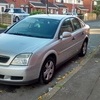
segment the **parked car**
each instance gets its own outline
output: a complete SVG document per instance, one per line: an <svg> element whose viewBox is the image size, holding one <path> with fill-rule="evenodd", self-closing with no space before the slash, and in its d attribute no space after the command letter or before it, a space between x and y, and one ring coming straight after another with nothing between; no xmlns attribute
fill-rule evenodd
<svg viewBox="0 0 100 100"><path fill-rule="evenodd" d="M83 21L78 18L73 16L59 15L53 15L39 14L41 15L36 15L30 16L16 23L4 32L5 33L0 34L0 79L0 83L7 84L15 84L19 85L24 84L28 84L34 80L38 80L37 79L41 82L46 84L51 81L55 73L55 71L59 64L60 64L68 60L77 54L84 57L87 51L87 47L89 39L89 31L90 27L83 22Z"/></svg>
<svg viewBox="0 0 100 100"><path fill-rule="evenodd" d="M72 15L78 17L78 14L75 12L67 12L66 15Z"/></svg>
<svg viewBox="0 0 100 100"><path fill-rule="evenodd" d="M14 22L18 22L18 21L23 19L28 16L29 16L29 14L25 12L22 8L8 8L6 9L5 9L4 13L10 14L13 15L13 20Z"/></svg>

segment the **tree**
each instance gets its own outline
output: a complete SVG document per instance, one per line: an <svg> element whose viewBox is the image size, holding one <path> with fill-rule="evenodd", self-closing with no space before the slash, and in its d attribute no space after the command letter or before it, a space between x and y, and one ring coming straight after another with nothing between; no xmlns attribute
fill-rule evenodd
<svg viewBox="0 0 100 100"><path fill-rule="evenodd" d="M100 6L100 0L96 0L98 6L99 4Z"/></svg>
<svg viewBox="0 0 100 100"><path fill-rule="evenodd" d="M97 16L100 15L100 5L96 5L94 8L93 12L97 14Z"/></svg>

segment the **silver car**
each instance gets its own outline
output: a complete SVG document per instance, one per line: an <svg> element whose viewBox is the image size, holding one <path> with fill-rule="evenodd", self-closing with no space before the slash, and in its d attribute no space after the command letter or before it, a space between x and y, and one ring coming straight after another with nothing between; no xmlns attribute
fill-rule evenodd
<svg viewBox="0 0 100 100"><path fill-rule="evenodd" d="M13 15L13 20L14 22L18 22L18 21L23 19L28 16L29 16L29 14L25 12L22 8L7 8L7 10L6 8L4 12L8 14Z"/></svg>
<svg viewBox="0 0 100 100"><path fill-rule="evenodd" d="M64 15L48 15L44 14L42 15L36 15L30 16L24 19L12 26L4 32L5 33L0 34L0 83L7 84L15 84L19 85L24 84L28 84L33 81L38 80L41 82L46 84L51 81L55 73L55 71L59 64L60 64L73 57L74 55L79 54L80 56L84 56L86 54L87 50L87 46L89 38L89 31L90 27L83 22L83 21L76 17Z"/></svg>

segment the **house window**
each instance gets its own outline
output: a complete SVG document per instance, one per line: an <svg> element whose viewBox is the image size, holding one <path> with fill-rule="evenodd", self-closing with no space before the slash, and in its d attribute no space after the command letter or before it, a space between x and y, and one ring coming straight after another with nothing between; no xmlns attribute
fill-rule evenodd
<svg viewBox="0 0 100 100"><path fill-rule="evenodd" d="M53 13L53 9L51 9L51 15Z"/></svg>
<svg viewBox="0 0 100 100"><path fill-rule="evenodd" d="M66 8L63 8L63 14L67 13L66 12Z"/></svg>
<svg viewBox="0 0 100 100"><path fill-rule="evenodd" d="M10 4L10 8L14 8L14 4Z"/></svg>
<svg viewBox="0 0 100 100"><path fill-rule="evenodd" d="M61 0L56 0L56 2L61 2Z"/></svg>
<svg viewBox="0 0 100 100"><path fill-rule="evenodd" d="M64 3L68 3L68 0L63 0Z"/></svg>

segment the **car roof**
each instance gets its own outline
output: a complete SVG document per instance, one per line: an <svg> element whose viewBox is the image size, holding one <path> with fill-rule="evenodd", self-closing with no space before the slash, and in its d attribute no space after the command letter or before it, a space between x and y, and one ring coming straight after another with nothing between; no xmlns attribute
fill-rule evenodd
<svg viewBox="0 0 100 100"><path fill-rule="evenodd" d="M72 15L66 15L54 14L38 14L36 15L31 15L30 17L43 18L47 18L60 20L65 18L76 17Z"/></svg>

